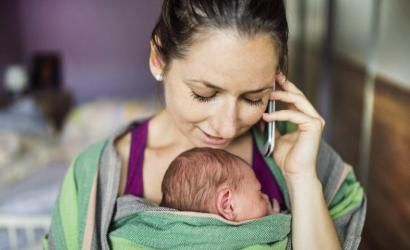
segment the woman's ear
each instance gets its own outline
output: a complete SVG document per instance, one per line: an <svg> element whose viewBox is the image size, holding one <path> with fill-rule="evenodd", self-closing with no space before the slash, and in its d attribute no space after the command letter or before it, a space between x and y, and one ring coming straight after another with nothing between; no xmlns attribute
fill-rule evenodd
<svg viewBox="0 0 410 250"><path fill-rule="evenodd" d="M235 220L236 216L235 215L233 204L233 193L232 189L228 188L225 188L217 192L216 206L218 214L228 220Z"/></svg>
<svg viewBox="0 0 410 250"><path fill-rule="evenodd" d="M165 65L156 47L152 41L150 43L150 49L149 64L150 70L154 77L157 81L162 81L163 79L163 73Z"/></svg>

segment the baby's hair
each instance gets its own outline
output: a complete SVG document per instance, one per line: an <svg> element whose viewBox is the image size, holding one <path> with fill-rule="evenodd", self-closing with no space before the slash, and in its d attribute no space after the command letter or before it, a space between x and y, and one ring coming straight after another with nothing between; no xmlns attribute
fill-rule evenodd
<svg viewBox="0 0 410 250"><path fill-rule="evenodd" d="M224 185L235 190L243 177L239 165L245 163L242 159L230 153L220 149L204 148L195 148L184 152L172 161L164 177L162 184L162 192L163 196L161 206L169 207L184 211L209 212L209 203L220 188Z"/></svg>

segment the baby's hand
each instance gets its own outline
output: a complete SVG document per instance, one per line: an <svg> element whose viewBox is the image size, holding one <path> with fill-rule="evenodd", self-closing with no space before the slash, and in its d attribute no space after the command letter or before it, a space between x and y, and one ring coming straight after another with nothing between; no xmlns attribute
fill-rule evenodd
<svg viewBox="0 0 410 250"><path fill-rule="evenodd" d="M274 198L271 200L272 206L272 213L270 214L275 214L280 212L280 207L279 202L275 199Z"/></svg>

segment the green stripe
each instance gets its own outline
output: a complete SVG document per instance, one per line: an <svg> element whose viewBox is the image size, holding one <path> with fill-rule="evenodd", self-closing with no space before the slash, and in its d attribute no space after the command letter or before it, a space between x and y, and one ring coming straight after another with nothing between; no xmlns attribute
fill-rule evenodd
<svg viewBox="0 0 410 250"><path fill-rule="evenodd" d="M132 214L117 221L112 224L110 236L115 237L128 239L134 243L155 248L183 248L187 249L192 248L211 249L216 248L220 249L245 247L257 243L272 243L281 241L289 236L291 225L291 219L290 215L284 214L277 214L264 217L254 221L244 223L240 225L231 225L214 218L183 215L173 212L139 212L141 213Z"/></svg>
<svg viewBox="0 0 410 250"><path fill-rule="evenodd" d="M75 180L77 180L78 190L79 190L77 199L78 201L78 207L76 217L68 217L71 218L78 218L78 230L77 234L79 235L78 244L80 246L82 246L84 233L87 220L87 216L90 197L94 179L95 175L98 174L98 170L102 153L108 141L109 140L104 140L91 146L82 154L79 155L76 162L76 166L74 170Z"/></svg>
<svg viewBox="0 0 410 250"><path fill-rule="evenodd" d="M135 243L131 241L127 240L123 238L110 235L109 237L110 247L111 249L130 250L150 250L154 248L149 248Z"/></svg>
<svg viewBox="0 0 410 250"><path fill-rule="evenodd" d="M287 246L288 240L288 238L285 238L284 240L276 242L276 243L270 245L266 244L262 245L256 245L245 248L243 249L246 250L285 250Z"/></svg>
<svg viewBox="0 0 410 250"><path fill-rule="evenodd" d="M61 246L60 249L67 249L67 247L65 243L65 239L64 230L62 226L61 216L59 206L59 199L58 199L53 210L52 221L50 231L48 238L48 241L51 241L52 245L57 245Z"/></svg>
<svg viewBox="0 0 410 250"><path fill-rule="evenodd" d="M49 249L48 246L48 240L47 236L43 238L42 243L43 250L48 250Z"/></svg>
<svg viewBox="0 0 410 250"><path fill-rule="evenodd" d="M83 238L86 222L86 218L88 210L88 204L94 177L98 172L99 160L103 149L107 142L106 140L98 144L93 145L87 150L76 158L66 173L62 186L58 200L53 211L53 213L50 238L58 249L78 249L82 246Z"/></svg>
<svg viewBox="0 0 410 250"><path fill-rule="evenodd" d="M354 209L360 206L364 197L364 192L361 186L356 180L353 170L351 170L341 186L332 201L330 205L330 214L333 219L340 217L350 212Z"/></svg>
<svg viewBox="0 0 410 250"><path fill-rule="evenodd" d="M58 204L59 208L59 216L52 218L55 219L60 219L62 227L64 231L65 241L68 249L79 249L78 240L78 221L74 218L77 218L77 208L78 210L77 201L77 191L75 183L73 165L68 170L68 171L64 180L60 197ZM60 244L63 242L58 242L56 243Z"/></svg>
<svg viewBox="0 0 410 250"><path fill-rule="evenodd" d="M110 245L111 249L132 250L151 250L155 248L151 248L140 245L126 239L110 235L109 237ZM287 238L283 240L275 243L271 245L266 244L262 245L260 244L244 248L242 249L245 250L285 250L288 242L288 238Z"/></svg>

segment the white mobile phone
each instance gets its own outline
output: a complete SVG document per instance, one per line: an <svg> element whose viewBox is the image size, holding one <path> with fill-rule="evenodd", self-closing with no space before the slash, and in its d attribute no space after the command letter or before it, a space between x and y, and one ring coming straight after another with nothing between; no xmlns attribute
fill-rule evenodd
<svg viewBox="0 0 410 250"><path fill-rule="evenodd" d="M264 156L267 157L273 153L274 145L275 147L275 122L273 121L266 123L263 133L264 131L264 138L266 138L266 141L264 147ZM266 112L271 113L275 111L275 101L271 100L269 100ZM275 83L274 81L273 88L273 92L275 89Z"/></svg>

